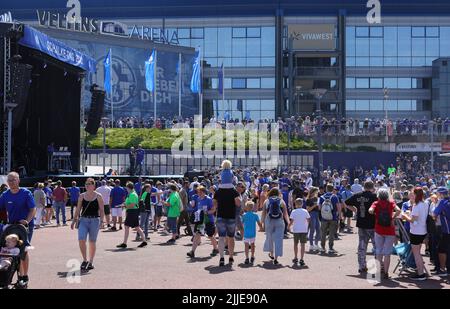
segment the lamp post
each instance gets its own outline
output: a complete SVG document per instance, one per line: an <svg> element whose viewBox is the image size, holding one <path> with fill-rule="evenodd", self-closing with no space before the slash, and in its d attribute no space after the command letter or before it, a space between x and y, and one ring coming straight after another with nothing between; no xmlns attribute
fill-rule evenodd
<svg viewBox="0 0 450 309"><path fill-rule="evenodd" d="M12 155L12 139L13 115L13 110L19 105L15 103L5 103L5 107L7 108L8 112L8 122L7 143L7 163L5 167L6 168L5 173L5 174L11 171Z"/></svg>
<svg viewBox="0 0 450 309"><path fill-rule="evenodd" d="M388 135L388 113L386 104L389 96L388 91L389 93L389 89L388 88L384 88L383 91L383 108L385 112L385 129L386 127L385 134L385 141L387 144L389 140Z"/></svg>
<svg viewBox="0 0 450 309"><path fill-rule="evenodd" d="M432 176L434 173L434 146L433 148L434 140L434 121L432 120L429 121L430 133L430 137L431 147L430 145L431 151L431 155L430 159L431 169L430 169Z"/></svg>
<svg viewBox="0 0 450 309"><path fill-rule="evenodd" d="M316 98L316 108L317 126L317 130L318 152L318 165L319 172L318 174L319 184L320 186L322 182L323 160L323 155L322 134L322 130L321 125L322 127L321 121L322 123L321 106L321 100L325 94L326 94L327 90L322 88L317 88L319 89L313 89L309 92Z"/></svg>
<svg viewBox="0 0 450 309"><path fill-rule="evenodd" d="M103 176L107 175L106 174L106 159L107 155L106 150L106 124L109 119L109 118L104 117L100 120L102 121L103 133L103 151L102 155L103 161Z"/></svg>

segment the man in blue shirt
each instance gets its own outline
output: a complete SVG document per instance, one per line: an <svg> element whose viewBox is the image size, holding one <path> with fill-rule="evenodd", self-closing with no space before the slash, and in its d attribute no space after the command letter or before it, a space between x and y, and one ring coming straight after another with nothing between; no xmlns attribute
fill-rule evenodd
<svg viewBox="0 0 450 309"><path fill-rule="evenodd" d="M332 193L334 189L333 184L327 184L326 189L326 193L320 197L319 202L320 207L321 229L321 253L325 253L325 247L327 235L329 236L329 254L335 254L336 252L333 247L335 238L337 231L339 218L340 208L339 200L337 196ZM332 207L331 212L332 217L328 219L323 217L328 208L330 202Z"/></svg>
<svg viewBox="0 0 450 309"><path fill-rule="evenodd" d="M77 185L76 181L72 181L72 188L71 186L68 190L68 192L70 196L70 201L71 211L70 209L71 216L71 220L73 220L73 213L74 207L76 207L80 193L80 189Z"/></svg>
<svg viewBox="0 0 450 309"><path fill-rule="evenodd" d="M211 255L212 257L217 255L219 253L218 249L218 245L216 240L214 236L215 232L215 228L214 219L215 209L213 205L212 199L207 195L207 190L204 186L200 186L197 191L198 193L197 204L193 211L195 212L199 211L203 211L204 217L204 221L195 224L194 229L194 237L191 251L186 254L191 258L195 258L195 251L200 243L201 237L205 232L207 236L210 240L213 248Z"/></svg>
<svg viewBox="0 0 450 309"><path fill-rule="evenodd" d="M142 188L142 179L143 178L139 177L137 182L136 182L134 186L135 190L139 197L140 197Z"/></svg>
<svg viewBox="0 0 450 309"><path fill-rule="evenodd" d="M116 231L116 224L118 220L119 222L119 229L122 229L122 208L121 206L124 202L127 194L126 190L122 187L121 188L120 180L116 178L114 188L111 190L110 195L110 200L109 204L111 208L111 212L113 224L111 231Z"/></svg>
<svg viewBox="0 0 450 309"><path fill-rule="evenodd" d="M138 176L140 176L142 173L142 169L144 161L145 152L141 145L139 143L138 148L136 151L136 164L135 171Z"/></svg>
<svg viewBox="0 0 450 309"><path fill-rule="evenodd" d="M439 241L438 249L439 257L439 262L440 268L437 272L437 276L446 277L448 274L448 270L449 264L447 260L450 247L450 203L448 195L448 189L444 187L441 187L436 190L439 196L439 204L435 209L433 214L435 218L439 216L441 221L441 225L442 233L441 238Z"/></svg>
<svg viewBox="0 0 450 309"><path fill-rule="evenodd" d="M26 245L30 244L33 233L34 223L34 219L36 212L34 199L32 193L27 189L19 187L20 180L18 174L12 171L7 177L7 183L10 189L3 193L0 197L0 210L6 209L8 216L8 221L11 223L19 223L28 226L28 240L25 241ZM20 265L17 287L22 288L26 288L29 280L28 276L29 260L28 254L26 253L21 257L22 261Z"/></svg>

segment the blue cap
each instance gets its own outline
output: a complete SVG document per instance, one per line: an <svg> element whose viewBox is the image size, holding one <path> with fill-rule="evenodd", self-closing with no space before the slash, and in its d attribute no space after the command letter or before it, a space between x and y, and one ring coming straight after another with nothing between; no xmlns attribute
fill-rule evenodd
<svg viewBox="0 0 450 309"><path fill-rule="evenodd" d="M445 187L440 187L437 189L437 193L444 194L444 195L448 195L448 189Z"/></svg>

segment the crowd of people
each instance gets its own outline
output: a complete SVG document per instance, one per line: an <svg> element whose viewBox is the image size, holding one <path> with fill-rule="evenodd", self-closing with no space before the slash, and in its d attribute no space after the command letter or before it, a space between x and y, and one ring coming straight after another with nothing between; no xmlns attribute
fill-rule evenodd
<svg viewBox="0 0 450 309"><path fill-rule="evenodd" d="M358 135L366 136L371 135L379 135L383 136L387 133L389 136L396 135L429 135L431 130L429 119L393 119L371 118L358 119L352 118L338 118L322 117L322 130L325 135L340 135L344 134L353 136ZM162 117L155 120L151 117L146 118L132 117L121 117L107 123L107 127L124 128L146 128L171 129L175 123L184 123L193 129L194 125L194 120L192 117L186 118L181 117L169 118ZM272 123L276 122L280 125L280 130L286 132L290 130L294 136L310 136L316 134L317 122L317 118L306 116L293 116L289 118L267 119L261 119L255 123ZM433 131L434 135L448 135L450 132L450 119L435 118L433 121ZM228 117L223 119L214 117L203 120L203 124L210 123L216 123L225 128L227 123L244 124L255 121L251 119L232 119Z"/></svg>
<svg viewBox="0 0 450 309"><path fill-rule="evenodd" d="M450 187L450 175L409 179L401 167L375 170L351 177L349 170L324 170L319 181L312 178L311 172L298 170L286 171L231 168L231 161L225 160L219 168L199 178L168 179L155 182L140 177L137 182L122 182L118 179L87 179L81 189L75 181L70 188L63 188L61 181L39 183L31 190L19 187L19 176L15 173L9 174L0 199L0 210L6 210L4 222L27 224L29 233L27 243L31 242L33 231L44 228L56 219L56 226L65 226L71 221L70 228L77 229L79 246L83 260L81 271L93 271L97 240L100 228L123 232L123 238L118 240L117 248L127 248L131 228L136 232L136 240L140 241L139 248L146 247L152 233L159 231L167 234L167 244L176 245L180 237L190 237L193 246L186 254L188 258L196 259L196 250L205 236L211 243L211 256L219 256L219 265L224 267L226 253L231 266L234 262L235 246L242 240L245 251L244 264L254 264L256 254L255 239L260 236L257 231L266 233L263 250L275 266L285 254L284 239L293 238L293 264L306 266L305 251L326 256L338 254L340 236L344 233L353 233L355 219L359 237L357 247L357 270L361 275L367 272L367 256L368 246L371 242L383 278L389 279L391 253L395 244L406 237L400 233L399 224L408 231L416 266L416 274L410 278L417 280L427 280L427 273L420 248L425 245L436 275L446 278L449 265L448 255L450 246L450 205L448 194ZM22 264L18 284L27 285L29 257L26 253ZM66 217L66 204L70 209L70 219Z"/></svg>

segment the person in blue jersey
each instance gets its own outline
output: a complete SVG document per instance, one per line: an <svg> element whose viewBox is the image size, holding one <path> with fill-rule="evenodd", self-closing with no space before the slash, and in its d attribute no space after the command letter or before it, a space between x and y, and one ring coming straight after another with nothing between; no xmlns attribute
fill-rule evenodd
<svg viewBox="0 0 450 309"><path fill-rule="evenodd" d="M136 150L136 160L135 173L139 176L141 175L143 171L144 160L145 154L145 150L141 147L143 146L139 144L137 149Z"/></svg>
<svg viewBox="0 0 450 309"><path fill-rule="evenodd" d="M19 223L28 226L28 238L25 244L30 245L33 233L34 225L34 219L36 212L34 199L32 193L27 189L19 187L20 181L19 175L15 172L12 172L7 175L7 183L10 189L6 191L0 196L0 210L6 209L8 217L8 221L11 223ZM26 288L28 285L29 255L25 251L21 258L18 280L16 284L17 288Z"/></svg>
<svg viewBox="0 0 450 309"><path fill-rule="evenodd" d="M117 221L119 224L119 229L122 230L123 211L121 206L124 202L127 195L126 189L122 187L119 179L116 179L114 183L115 184L110 193L110 199L109 203L111 208L112 222L112 226L110 230L113 231L117 231Z"/></svg>
<svg viewBox="0 0 450 309"><path fill-rule="evenodd" d="M319 206L321 222L321 247L319 251L324 254L325 250L325 246L327 238L327 234L329 237L328 241L329 249L328 254L336 254L336 251L334 249L334 242L337 231L339 219L340 208L339 199L333 192L334 189L333 184L327 184L326 187L326 193L320 197L319 202Z"/></svg>
<svg viewBox="0 0 450 309"><path fill-rule="evenodd" d="M70 206L71 220L73 220L74 210L77 206L78 199L80 195L80 189L77 185L76 181L72 181L72 186L69 188L67 190L69 194L70 202Z"/></svg>
<svg viewBox="0 0 450 309"><path fill-rule="evenodd" d="M442 233L438 245L439 269L437 272L437 276L444 277L448 276L449 267L450 261L448 260L449 256L448 256L450 249L450 204L448 190L446 187L440 187L437 189L438 199L438 206L434 209L433 216L435 219L439 216L441 223L441 229Z"/></svg>

